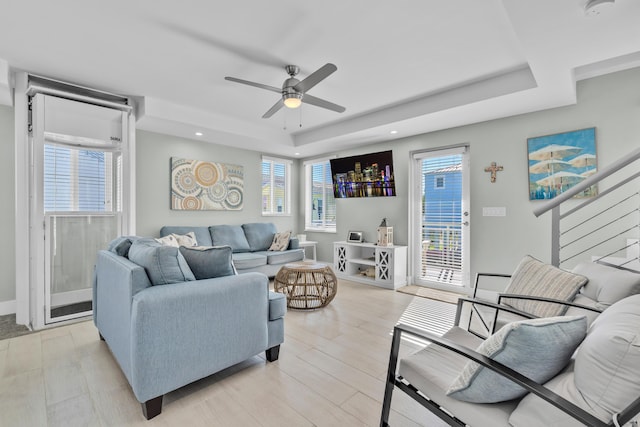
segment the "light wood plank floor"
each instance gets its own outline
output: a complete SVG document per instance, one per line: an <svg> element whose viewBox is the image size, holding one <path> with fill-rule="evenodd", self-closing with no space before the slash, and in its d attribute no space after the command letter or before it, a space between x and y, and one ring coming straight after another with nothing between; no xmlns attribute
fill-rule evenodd
<svg viewBox="0 0 640 427"><path fill-rule="evenodd" d="M166 395L161 415L149 421L145 420L126 380L91 321L87 321L0 341L0 426L231 426L378 426L393 325L403 316L403 321L433 323L435 333L446 330L453 319L455 306L374 287L341 281L336 298L326 308L308 312L290 310L285 317L285 339L278 362L266 363L264 354ZM393 398L391 422L393 426L443 426L442 422L397 390ZM403 343L401 355L417 350L418 344Z"/></svg>

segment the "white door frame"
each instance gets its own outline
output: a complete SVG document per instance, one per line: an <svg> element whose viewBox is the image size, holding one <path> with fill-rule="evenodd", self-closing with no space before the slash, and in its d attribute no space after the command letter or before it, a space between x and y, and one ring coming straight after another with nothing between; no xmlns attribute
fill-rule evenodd
<svg viewBox="0 0 640 427"><path fill-rule="evenodd" d="M421 265L421 250L422 238L419 239L421 224L422 177L419 157L427 153L432 153L436 156L443 156L455 154L463 154L462 181L463 188L462 201L463 223L467 222L462 228L462 287L446 285L429 281L429 287L467 293L471 291L470 270L469 262L470 258L470 204L469 155L470 148L468 144L457 145L421 150L417 150L409 153L409 236L408 240L409 248L409 283L417 284L417 272Z"/></svg>
<svg viewBox="0 0 640 427"><path fill-rule="evenodd" d="M16 323L33 328L43 327L45 323L44 300L44 286L38 287L36 283L44 284L44 259L32 258L35 253L44 253L44 243L35 237L44 232L44 222L36 223L32 222L33 205L32 198L37 200L37 195L31 195L32 182L35 178L34 169L33 149L29 135L30 111L29 102L30 90L28 73L18 72L15 76L14 103L15 107L15 232L16 282ZM122 168L122 225L124 234L135 234L135 115L132 107L125 105L118 106L112 102L91 98L94 104L123 109L123 135L128 137L122 148L123 161ZM89 97L68 93L66 97L87 102ZM37 92L42 93L50 92L45 88L38 88ZM59 95L60 90L51 90L54 94ZM129 98L129 104L133 106L133 101Z"/></svg>

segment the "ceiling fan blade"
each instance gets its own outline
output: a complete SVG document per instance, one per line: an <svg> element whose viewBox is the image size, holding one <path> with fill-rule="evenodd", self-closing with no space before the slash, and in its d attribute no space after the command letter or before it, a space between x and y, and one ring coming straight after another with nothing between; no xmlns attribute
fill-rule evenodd
<svg viewBox="0 0 640 427"><path fill-rule="evenodd" d="M278 58L263 50L250 47L250 46L236 43L235 40L224 40L221 38L217 38L203 31L199 31L192 27L187 25L180 25L169 22L158 22L162 27L167 29L179 36L196 42L207 48L220 50L251 62L256 63L275 68L282 69L286 63Z"/></svg>
<svg viewBox="0 0 640 427"><path fill-rule="evenodd" d="M225 79L226 80L251 86L255 87L272 91L281 94L283 89L263 84L249 81L232 77L231 77L226 76Z"/></svg>
<svg viewBox="0 0 640 427"><path fill-rule="evenodd" d="M306 103L327 109L340 113L344 112L347 109L344 107L330 102L307 94L305 94L302 99L302 102Z"/></svg>
<svg viewBox="0 0 640 427"><path fill-rule="evenodd" d="M261 117L264 119L269 118L283 107L284 105L283 101L280 99Z"/></svg>
<svg viewBox="0 0 640 427"><path fill-rule="evenodd" d="M294 86L294 90L304 93L316 85L337 70L337 68L333 63L328 63L323 66L307 77Z"/></svg>

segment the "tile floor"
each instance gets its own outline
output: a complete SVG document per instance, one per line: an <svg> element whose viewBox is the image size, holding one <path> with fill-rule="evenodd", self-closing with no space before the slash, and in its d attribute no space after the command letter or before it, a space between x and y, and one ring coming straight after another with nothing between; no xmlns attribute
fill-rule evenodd
<svg viewBox="0 0 640 427"><path fill-rule="evenodd" d="M86 321L0 341L0 426L226 426L378 426L393 325L402 317L434 326L435 333L444 330L452 323L455 306L365 285L341 281L337 296L328 307L314 311L288 311L285 320L285 339L278 362L267 364L263 354L166 395L162 414L149 421L145 420L126 380L91 321ZM393 426L443 426L442 422L400 392L395 392L391 420ZM417 344L405 343L402 349L403 354L417 349Z"/></svg>

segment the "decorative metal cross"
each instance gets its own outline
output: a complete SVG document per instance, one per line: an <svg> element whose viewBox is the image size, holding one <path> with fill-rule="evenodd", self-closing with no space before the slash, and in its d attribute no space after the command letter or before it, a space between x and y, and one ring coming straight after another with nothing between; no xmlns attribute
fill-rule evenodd
<svg viewBox="0 0 640 427"><path fill-rule="evenodd" d="M497 162L492 162L490 166L489 167L485 167L484 171L487 172L491 172L490 183L495 183L497 177L497 173L498 171L502 171L504 170L503 166L497 166Z"/></svg>

